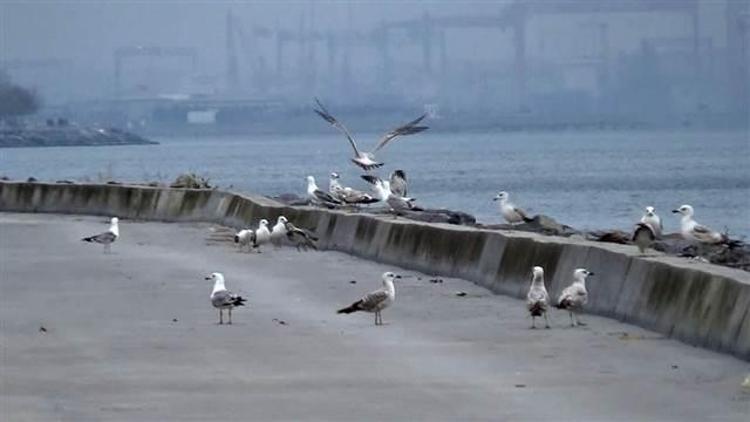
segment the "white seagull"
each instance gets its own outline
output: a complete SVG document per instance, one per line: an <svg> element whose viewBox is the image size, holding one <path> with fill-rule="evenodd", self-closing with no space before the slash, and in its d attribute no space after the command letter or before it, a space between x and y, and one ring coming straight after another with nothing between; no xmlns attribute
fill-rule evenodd
<svg viewBox="0 0 750 422"><path fill-rule="evenodd" d="M662 234L663 230L662 222L660 217L655 213L655 209L651 206L647 206L645 209L645 212L640 221L642 223L650 225L654 232L655 237L660 238Z"/></svg>
<svg viewBox="0 0 750 422"><path fill-rule="evenodd" d="M399 196L403 197L407 197L407 191L408 185L406 176L404 170L397 169L391 173L390 178L390 187L393 193Z"/></svg>
<svg viewBox="0 0 750 422"><path fill-rule="evenodd" d="M314 204L322 205L331 208L335 207L337 205L341 205L341 201L335 198L330 194L319 189L317 185L313 176L307 176L307 193L309 197Z"/></svg>
<svg viewBox="0 0 750 422"><path fill-rule="evenodd" d="M238 246L241 251L244 246L248 246L248 252L252 248L257 247L255 233L252 229L243 229L236 233L234 237L234 241Z"/></svg>
<svg viewBox="0 0 750 422"><path fill-rule="evenodd" d="M315 100L319 108L313 110L321 117L344 134L349 141L354 151L355 156L350 160L356 165L367 171L381 167L384 163L376 161L374 154L396 137L414 134L421 132L429 127L417 125L426 117L426 113L414 120L390 131L381 138L375 148L370 152L363 152L359 150L353 138L345 126L336 120L325 108L317 98Z"/></svg>
<svg viewBox="0 0 750 422"><path fill-rule="evenodd" d="M379 289L367 294L360 299L349 306L338 310L337 313L342 314L347 314L359 311L370 312L375 314L375 325L383 325L381 311L392 304L395 299L395 291L394 280L402 277L391 272L385 272L382 276L382 282L383 286Z"/></svg>
<svg viewBox="0 0 750 422"><path fill-rule="evenodd" d="M244 306L245 299L238 295L236 295L226 289L224 278L222 273L215 272L208 276L204 279L214 281L214 285L210 297L212 305L219 310L219 324L223 324L223 310L228 309L228 324L232 324L232 308L239 306Z"/></svg>
<svg viewBox="0 0 750 422"><path fill-rule="evenodd" d="M255 243L254 247L258 248L258 252L260 252L259 246L270 241L271 239L271 233L268 227L268 221L265 219L260 219L258 227L255 232Z"/></svg>
<svg viewBox="0 0 750 422"><path fill-rule="evenodd" d="M378 198L389 206L391 210L396 211L408 209L415 209L414 202L415 198L402 197L393 193L390 187L390 182L371 175L362 175L361 177L368 182L374 185L376 193Z"/></svg>
<svg viewBox="0 0 750 422"><path fill-rule="evenodd" d="M287 234L287 227L288 219L283 216L279 216L276 224L272 228L270 236L271 240L276 246L280 246L281 243Z"/></svg>
<svg viewBox="0 0 750 422"><path fill-rule="evenodd" d="M557 301L556 308L568 310L571 321L571 326L582 325L586 325L579 321L577 314L588 301L588 295L585 284L587 276L592 276L595 274L583 268L579 268L574 271L574 280L572 284L563 290Z"/></svg>
<svg viewBox="0 0 750 422"><path fill-rule="evenodd" d="M105 254L111 252L111 244L117 240L119 236L119 226L118 224L119 220L116 216L110 219L110 226L108 230L102 233L88 237L83 238L82 241L93 243L98 243L104 245L104 249L103 250Z"/></svg>
<svg viewBox="0 0 750 422"><path fill-rule="evenodd" d="M696 222L693 218L694 212L693 207L689 205L683 205L679 208L672 211L674 213L678 213L682 215L681 222L681 235L687 240L697 241L701 243L714 244L721 243L726 241L726 237L720 233Z"/></svg>
<svg viewBox="0 0 750 422"><path fill-rule="evenodd" d="M549 298L544 282L544 269L538 265L532 268L533 274L531 284L527 296L527 308L532 318L532 324L531 328L535 330L535 318L539 316L544 316L545 320L545 328L550 328L547 314Z"/></svg>
<svg viewBox="0 0 750 422"><path fill-rule="evenodd" d="M340 184L338 180L341 177L335 172L330 174L329 191L332 196L346 204L352 205L369 204L380 201L369 194L349 187L345 187Z"/></svg>
<svg viewBox="0 0 750 422"><path fill-rule="evenodd" d="M534 221L522 210L509 201L509 194L504 191L500 191L493 200L496 201L500 201L500 210L501 214L506 221L511 224L516 224L524 222L529 222Z"/></svg>

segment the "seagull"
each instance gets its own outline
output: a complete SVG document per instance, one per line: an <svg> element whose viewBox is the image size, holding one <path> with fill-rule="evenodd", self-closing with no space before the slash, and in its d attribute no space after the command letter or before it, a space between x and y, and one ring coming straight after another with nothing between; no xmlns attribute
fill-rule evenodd
<svg viewBox="0 0 750 422"><path fill-rule="evenodd" d="M407 197L407 186L408 188L407 179L404 170L397 169L391 173L390 178L390 183L391 191L395 194L402 197Z"/></svg>
<svg viewBox="0 0 750 422"><path fill-rule="evenodd" d="M645 212L640 221L642 223L648 224L653 230L654 234L656 238L660 238L663 231L663 228L661 218L655 213L655 209L651 206L648 206L645 208Z"/></svg>
<svg viewBox="0 0 750 422"><path fill-rule="evenodd" d="M382 201L388 204L392 211L397 211L407 209L416 209L413 203L415 198L404 197L394 194L391 190L389 181L384 181L376 176L368 175L362 175L361 177L368 182L374 185L378 198Z"/></svg>
<svg viewBox="0 0 750 422"><path fill-rule="evenodd" d="M588 296L585 284L586 278L595 274L583 268L579 268L574 271L574 280L572 284L563 290L555 306L556 308L568 310L571 321L571 326L581 325L586 325L579 321L577 314L587 302Z"/></svg>
<svg viewBox="0 0 750 422"><path fill-rule="evenodd" d="M236 233L234 237L234 243L238 244L240 251L244 246L248 246L248 252L252 247L257 247L256 240L255 232L250 229L243 229Z"/></svg>
<svg viewBox="0 0 750 422"><path fill-rule="evenodd" d="M644 256L647 248L651 247L654 241L657 237L657 232L651 224L641 221L635 225L635 228L633 233L632 240L637 246L641 255Z"/></svg>
<svg viewBox="0 0 750 422"><path fill-rule="evenodd" d="M689 205L682 205L681 207L672 211L674 213L682 214L681 223L681 234L686 240L690 240L708 244L713 244L722 243L727 240L725 236L718 232L713 230L708 227L698 224L693 218L694 212L693 207Z"/></svg>
<svg viewBox="0 0 750 422"><path fill-rule="evenodd" d="M255 240L254 247L257 248L262 244L269 242L271 239L271 233L268 227L268 221L265 219L261 219L258 227L255 232ZM260 252L259 248L258 250L259 254Z"/></svg>
<svg viewBox="0 0 750 422"><path fill-rule="evenodd" d="M115 242L119 236L119 228L118 224L119 220L117 217L112 217L110 221L110 226L108 230L102 233L92 236L83 238L82 241L93 243L98 243L104 245L104 253L110 253L111 249L111 244Z"/></svg>
<svg viewBox="0 0 750 422"><path fill-rule="evenodd" d="M383 287L367 294L360 299L349 306L338 310L337 314L347 314L359 311L371 312L375 314L375 325L383 325L381 311L392 304L395 299L395 291L394 280L402 277L391 272L385 272L382 276Z"/></svg>
<svg viewBox="0 0 750 422"><path fill-rule="evenodd" d="M344 187L338 182L339 176L336 172L330 174L329 191L332 196L346 204L354 205L359 204L371 204L380 200L367 193L348 187Z"/></svg>
<svg viewBox="0 0 750 422"><path fill-rule="evenodd" d="M370 152L361 152L358 148L353 138L345 126L336 120L325 108L317 98L315 100L319 108L313 110L321 117L345 135L349 141L354 151L355 157L351 159L352 162L366 171L381 167L384 163L375 161L374 154L396 137L415 134L428 129L428 126L419 126L419 123L426 117L426 113L414 120L396 128L385 134L379 141L375 148Z"/></svg>
<svg viewBox="0 0 750 422"><path fill-rule="evenodd" d="M219 324L223 324L223 310L228 309L228 324L232 325L232 308L239 306L244 306L245 299L238 295L236 295L226 289L223 274L221 273L215 272L205 278L205 280L214 280L214 286L210 297L212 305L219 310Z"/></svg>
<svg viewBox="0 0 750 422"><path fill-rule="evenodd" d="M295 245L298 251L303 249L306 250L310 248L317 250L317 245L314 243L319 239L308 231L295 226L290 222L285 222L285 232L288 240Z"/></svg>
<svg viewBox="0 0 750 422"><path fill-rule="evenodd" d="M283 216L279 216L276 223L272 228L270 236L271 240L276 246L280 246L280 244L283 239L287 234L287 230L286 225L288 223L288 219Z"/></svg>
<svg viewBox="0 0 750 422"><path fill-rule="evenodd" d="M530 287L527 296L527 308L531 315L532 319L532 324L531 328L535 330L535 318L543 315L545 319L545 328L550 328L547 312L549 299L547 291L544 282L544 269L538 265L533 268L533 275Z"/></svg>
<svg viewBox="0 0 750 422"><path fill-rule="evenodd" d="M326 207L331 208L335 207L337 205L341 205L341 201L335 198L330 194L319 189L317 185L313 176L307 176L307 183L308 181L307 191L308 195L313 203L326 206Z"/></svg>
<svg viewBox="0 0 750 422"><path fill-rule="evenodd" d="M506 221L511 224L517 224L523 222L529 222L533 221L523 210L517 207L509 201L509 194L504 191L500 191L493 200L496 201L500 200L500 212Z"/></svg>

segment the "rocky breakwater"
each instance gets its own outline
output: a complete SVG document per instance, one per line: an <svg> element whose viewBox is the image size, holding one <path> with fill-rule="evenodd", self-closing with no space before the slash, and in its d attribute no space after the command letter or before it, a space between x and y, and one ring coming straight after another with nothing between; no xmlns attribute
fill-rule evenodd
<svg viewBox="0 0 750 422"><path fill-rule="evenodd" d="M136 134L114 128L88 127L82 127L70 125L57 126L27 127L16 128L12 127L0 128L0 147L42 147L65 146L96 146L119 145L145 145L158 143L144 138Z"/></svg>

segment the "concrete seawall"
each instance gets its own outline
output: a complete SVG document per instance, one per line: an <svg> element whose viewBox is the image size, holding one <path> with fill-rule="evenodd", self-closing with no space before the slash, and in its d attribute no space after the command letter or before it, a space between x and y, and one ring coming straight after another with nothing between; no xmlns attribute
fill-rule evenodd
<svg viewBox="0 0 750 422"><path fill-rule="evenodd" d="M568 284L574 267L585 267L597 273L588 283L590 297L587 312L607 316L645 327L691 344L733 354L750 361L750 273L663 255L646 258L638 257L635 247L516 232L511 233L440 224L423 223L361 213L357 214L304 207L288 207L263 197L245 196L220 191L172 189L119 185L97 185L0 182L0 211L105 215L116 215L121 218L166 221L197 221L212 222L237 228L246 226L262 218L273 219L283 213L300 227L314 227L321 238L320 247L433 274L468 279L499 293L520 297L525 295L532 265L541 265L545 268L548 289L554 297Z"/></svg>

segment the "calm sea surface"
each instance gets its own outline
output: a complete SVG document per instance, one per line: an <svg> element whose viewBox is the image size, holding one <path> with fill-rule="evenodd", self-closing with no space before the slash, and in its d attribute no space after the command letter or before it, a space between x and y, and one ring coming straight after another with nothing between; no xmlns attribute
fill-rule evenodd
<svg viewBox="0 0 750 422"><path fill-rule="evenodd" d="M750 237L750 141L746 132L626 132L504 133L500 132L452 133L427 133L396 140L377 155L387 164L379 173L386 177L395 168L405 169L410 183L409 193L425 206L458 209L474 214L482 222L500 222L492 198L498 190L507 190L511 195L511 200L531 213L544 213L579 229L629 228L640 218L642 207L653 204L662 217L667 231L677 230L679 220L668 211L684 203L693 205L699 222L736 235ZM192 138L154 138L162 144L153 146L34 148L0 149L0 174L16 179L33 176L41 180L73 179L95 181L112 178L122 181L171 181L181 172L192 171L207 176L219 186L240 191L272 195L289 192L304 195L306 175L314 175L321 187L327 187L329 172L341 172L344 184L364 189L369 186L357 176L361 173L348 161L352 151L343 136L333 133L287 136L255 135L244 137ZM359 136L361 144L367 146L375 142L377 134Z"/></svg>

